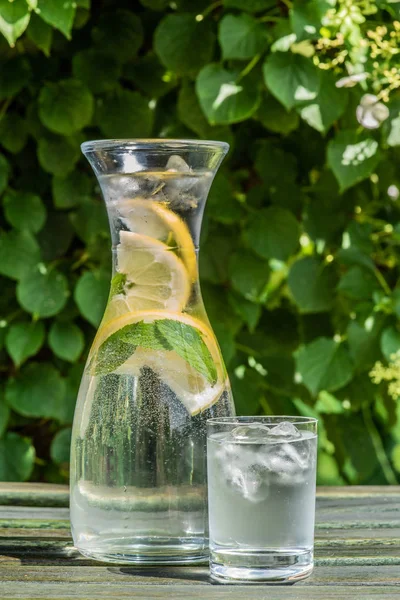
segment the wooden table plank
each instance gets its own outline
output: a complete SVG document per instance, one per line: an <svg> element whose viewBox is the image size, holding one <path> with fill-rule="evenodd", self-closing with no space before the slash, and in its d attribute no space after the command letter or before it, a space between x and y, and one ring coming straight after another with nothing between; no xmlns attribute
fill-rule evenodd
<svg viewBox="0 0 400 600"><path fill-rule="evenodd" d="M42 584L44 582L19 582L14 584L0 584L0 590L1 598L26 599L66 600L72 598L78 598L82 600L91 600L95 597L107 600L114 600L118 598L132 598L138 600L164 600L170 596L174 600L232 600L236 598L248 600L380 600L399 600L400 590L397 586L353 585L333 586L329 585L313 586L303 586L299 583L293 586L251 586L211 585L206 589L202 586L190 586L178 584L171 586L160 585L146 586L139 586L135 583L105 584L98 584L86 583L74 585L67 582Z"/></svg>
<svg viewBox="0 0 400 600"><path fill-rule="evenodd" d="M316 567L313 576L292 586L231 586L211 584L207 567L134 567L102 564L82 557L71 544L68 516L68 489L64 486L47 486L27 484L0 484L0 558L0 598L43 598L49 599L78 598L132 598L161 599L171 595L179 600L201 598L205 600L242 598L308 600L368 600L372 598L387 600L400 600L400 487L334 488L319 488L317 498L317 519L315 545Z"/></svg>

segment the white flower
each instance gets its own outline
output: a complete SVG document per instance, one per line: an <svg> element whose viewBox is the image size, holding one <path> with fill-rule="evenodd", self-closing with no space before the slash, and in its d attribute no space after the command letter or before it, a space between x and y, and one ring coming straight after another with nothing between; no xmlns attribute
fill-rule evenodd
<svg viewBox="0 0 400 600"><path fill-rule="evenodd" d="M353 74L342 78L337 81L335 85L339 88L343 87L347 87L347 88L356 86L358 82L364 81L369 75L368 73L364 72L361 73Z"/></svg>
<svg viewBox="0 0 400 600"><path fill-rule="evenodd" d="M361 125L367 129L376 129L380 127L381 123L389 117L389 110L387 106L378 100L376 96L372 94L365 94L361 99L360 103L356 110L356 118Z"/></svg>

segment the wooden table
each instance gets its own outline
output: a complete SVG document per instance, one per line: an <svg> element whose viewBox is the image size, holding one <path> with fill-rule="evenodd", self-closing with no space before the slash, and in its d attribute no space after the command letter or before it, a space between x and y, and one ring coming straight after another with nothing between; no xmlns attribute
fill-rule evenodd
<svg viewBox="0 0 400 600"><path fill-rule="evenodd" d="M209 580L207 566L195 567L163 567L143 568L102 564L82 558L74 548L70 536L68 516L68 491L66 486L35 484L4 484L0 485L0 598L59 599L73 598L86 599L120 599L127 598L153 600L160 599L244 600L316 599L327 600L370 600L400 600L400 487L319 488L317 500L316 550L316 569L309 579L290 586L237 586L212 584Z"/></svg>

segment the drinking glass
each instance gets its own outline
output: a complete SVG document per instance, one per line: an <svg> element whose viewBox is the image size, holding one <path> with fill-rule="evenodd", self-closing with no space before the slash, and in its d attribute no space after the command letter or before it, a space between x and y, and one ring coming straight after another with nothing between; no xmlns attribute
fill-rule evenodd
<svg viewBox="0 0 400 600"><path fill-rule="evenodd" d="M307 577L313 569L313 546L315 506L317 440L317 420L312 418L286 416L238 417L212 418L207 421L207 451L210 549L210 568L212 578L225 583L244 582L292 582Z"/></svg>

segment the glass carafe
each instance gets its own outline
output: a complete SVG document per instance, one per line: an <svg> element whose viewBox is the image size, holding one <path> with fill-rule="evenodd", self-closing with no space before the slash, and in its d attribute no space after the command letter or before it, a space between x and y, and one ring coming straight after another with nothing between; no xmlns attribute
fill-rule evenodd
<svg viewBox="0 0 400 600"><path fill-rule="evenodd" d="M113 270L108 303L88 358L80 387L74 419L71 454L71 523L75 546L86 556L109 562L145 563L181 563L201 561L208 555L206 473L206 421L209 417L228 416L235 413L228 378L219 347L205 312L199 285L197 258L202 216L208 192L215 174L228 148L227 144L218 142L174 140L108 140L83 143L82 149L98 178L106 204L112 236Z"/></svg>

